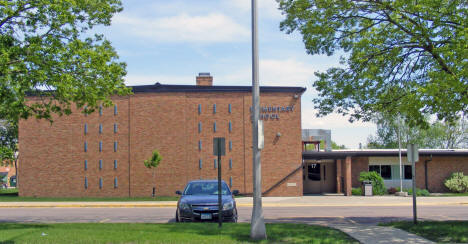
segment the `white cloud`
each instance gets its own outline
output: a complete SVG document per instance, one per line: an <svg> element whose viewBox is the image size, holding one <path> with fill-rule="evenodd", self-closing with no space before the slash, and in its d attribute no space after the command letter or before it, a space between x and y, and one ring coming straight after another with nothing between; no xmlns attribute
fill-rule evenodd
<svg viewBox="0 0 468 244"><path fill-rule="evenodd" d="M179 84L184 85L191 84L195 84L195 76L170 75L127 75L125 78L125 84L130 86L137 85L150 85L154 84L158 82L162 84Z"/></svg>
<svg viewBox="0 0 468 244"><path fill-rule="evenodd" d="M275 18L280 18L281 16L281 12L278 8L279 4L274 0L259 0L257 2L258 14L260 18L264 17ZM231 6L236 8L243 12L250 12L251 10L251 0L226 0L225 2L227 6Z"/></svg>
<svg viewBox="0 0 468 244"><path fill-rule="evenodd" d="M308 90L312 90L311 83L312 79L313 79L315 71L311 64L304 63L293 58L283 59L284 60L276 59L261 59L259 62L259 77L261 86L294 86L307 87ZM219 80L226 83L251 82L251 67L248 66L241 69L229 72L228 74L220 76Z"/></svg>
<svg viewBox="0 0 468 244"><path fill-rule="evenodd" d="M211 13L200 16L194 16L183 13L175 16L156 18L131 16L122 14L114 17L113 24L123 32L132 35L136 38L145 38L160 42L206 42L210 43L217 42L231 42L248 41L250 33L248 29L235 22L231 17L216 13Z"/></svg>

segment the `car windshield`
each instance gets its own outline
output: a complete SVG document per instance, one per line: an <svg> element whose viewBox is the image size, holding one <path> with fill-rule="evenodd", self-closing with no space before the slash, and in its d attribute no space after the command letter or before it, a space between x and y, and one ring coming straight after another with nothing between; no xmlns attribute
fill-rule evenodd
<svg viewBox="0 0 468 244"><path fill-rule="evenodd" d="M217 195L218 193L218 183L216 182L193 182L188 184L184 191L184 195ZM228 188L226 184L227 183L222 182L222 195L230 195L231 193Z"/></svg>

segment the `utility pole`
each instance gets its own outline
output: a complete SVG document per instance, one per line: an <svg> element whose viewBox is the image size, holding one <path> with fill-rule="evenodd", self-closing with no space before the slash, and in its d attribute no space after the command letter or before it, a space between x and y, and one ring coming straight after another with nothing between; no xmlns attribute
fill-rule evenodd
<svg viewBox="0 0 468 244"><path fill-rule="evenodd" d="M259 93L258 54L258 41L257 37L258 33L257 28L257 0L251 0L252 20L252 108L252 131L253 177L253 207L251 221L251 233L250 235L253 240L263 240L267 238L262 208L261 176L261 166L259 144L258 130L260 109Z"/></svg>
<svg viewBox="0 0 468 244"><path fill-rule="evenodd" d="M398 134L399 152L399 157L400 179L400 190L401 194L403 192L402 175L402 164L401 147L401 135L400 124L401 126L400 119L400 115L398 115Z"/></svg>

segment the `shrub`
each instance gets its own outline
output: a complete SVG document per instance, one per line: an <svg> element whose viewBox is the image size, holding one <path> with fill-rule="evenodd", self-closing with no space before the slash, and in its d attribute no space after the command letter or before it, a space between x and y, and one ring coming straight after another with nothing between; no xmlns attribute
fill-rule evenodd
<svg viewBox="0 0 468 244"><path fill-rule="evenodd" d="M387 190L388 194L395 194L397 191L397 189L393 187L392 187Z"/></svg>
<svg viewBox="0 0 468 244"><path fill-rule="evenodd" d="M452 173L452 175L444 181L444 184L451 192L460 193L468 192L468 176L464 176L463 172L454 172L456 173Z"/></svg>
<svg viewBox="0 0 468 244"><path fill-rule="evenodd" d="M422 189L416 188L416 196L429 196L430 194L431 193L427 190L426 189ZM412 195L412 188L408 188L410 189L403 189L403 192L407 192L409 194L407 195ZM398 187L396 188L395 188L398 193L400 190L400 188Z"/></svg>
<svg viewBox="0 0 468 244"><path fill-rule="evenodd" d="M352 195L356 195L361 196L362 194L362 189L360 188L352 188Z"/></svg>
<svg viewBox="0 0 468 244"><path fill-rule="evenodd" d="M373 190L373 195L384 195L386 192L386 188L385 188L383 179L378 173L374 171L369 171L371 172L361 172L360 175L360 179L359 177L360 182L366 181L370 181L372 182Z"/></svg>

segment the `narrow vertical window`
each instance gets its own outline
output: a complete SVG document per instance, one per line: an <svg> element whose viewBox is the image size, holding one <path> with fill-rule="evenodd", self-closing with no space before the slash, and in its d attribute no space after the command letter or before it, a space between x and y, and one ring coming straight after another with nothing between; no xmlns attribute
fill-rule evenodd
<svg viewBox="0 0 468 244"><path fill-rule="evenodd" d="M102 189L103 185L103 181L102 177L100 177L99 182L99 188Z"/></svg>
<svg viewBox="0 0 468 244"><path fill-rule="evenodd" d="M229 132L232 132L232 123L233 122L229 121Z"/></svg>
<svg viewBox="0 0 468 244"><path fill-rule="evenodd" d="M114 169L118 169L117 168L118 161L116 160L114 160Z"/></svg>
<svg viewBox="0 0 468 244"><path fill-rule="evenodd" d="M199 169L202 169L202 159L199 159Z"/></svg>
<svg viewBox="0 0 468 244"><path fill-rule="evenodd" d="M213 104L213 112L215 115L216 111L216 104Z"/></svg>
<svg viewBox="0 0 468 244"><path fill-rule="evenodd" d="M117 105L114 105L114 115L117 115L118 113L117 109Z"/></svg>
<svg viewBox="0 0 468 244"><path fill-rule="evenodd" d="M114 188L117 188L118 186L118 181L116 176L114 179Z"/></svg>
<svg viewBox="0 0 468 244"><path fill-rule="evenodd" d="M88 181L87 177L85 177L84 184L85 189L88 189Z"/></svg>
<svg viewBox="0 0 468 244"><path fill-rule="evenodd" d="M100 141L99 144L99 152L102 152L102 141Z"/></svg>
<svg viewBox="0 0 468 244"><path fill-rule="evenodd" d="M229 159L229 167L231 170L233 166L233 162L232 159Z"/></svg>
<svg viewBox="0 0 468 244"><path fill-rule="evenodd" d="M218 159L214 159L214 168L216 169L218 165L217 160Z"/></svg>
<svg viewBox="0 0 468 244"><path fill-rule="evenodd" d="M101 170L103 167L103 161L101 158L99 161L99 169Z"/></svg>
<svg viewBox="0 0 468 244"><path fill-rule="evenodd" d="M198 104L198 114L201 114L202 110L202 108L201 104Z"/></svg>
<svg viewBox="0 0 468 244"><path fill-rule="evenodd" d="M86 159L84 162L84 169L87 170L88 168L88 162Z"/></svg>
<svg viewBox="0 0 468 244"><path fill-rule="evenodd" d="M213 124L213 131L216 132L217 130L217 126L215 121Z"/></svg>
<svg viewBox="0 0 468 244"><path fill-rule="evenodd" d="M102 105L100 105L99 108L99 114L101 117L103 113L102 109Z"/></svg>
<svg viewBox="0 0 468 244"><path fill-rule="evenodd" d="M87 152L88 145L87 142L84 142L84 152Z"/></svg>
<svg viewBox="0 0 468 244"><path fill-rule="evenodd" d="M86 113L87 107L87 106L84 106L84 116L86 117L89 115Z"/></svg>
<svg viewBox="0 0 468 244"><path fill-rule="evenodd" d="M103 128L102 124L99 124L99 134L102 134Z"/></svg>
<svg viewBox="0 0 468 244"><path fill-rule="evenodd" d="M84 134L86 135L88 132L88 127L86 123L84 125Z"/></svg>
<svg viewBox="0 0 468 244"><path fill-rule="evenodd" d="M117 152L118 142L116 141L114 141L114 152Z"/></svg>
<svg viewBox="0 0 468 244"><path fill-rule="evenodd" d="M232 151L232 140L230 140L229 143L229 151Z"/></svg>
<svg viewBox="0 0 468 244"><path fill-rule="evenodd" d="M200 140L199 139L198 146L199 151L203 150L202 149L202 141Z"/></svg>
<svg viewBox="0 0 468 244"><path fill-rule="evenodd" d="M114 124L114 133L117 133L118 129L118 126L115 122Z"/></svg>
<svg viewBox="0 0 468 244"><path fill-rule="evenodd" d="M198 132L201 133L202 131L202 122L199 122L198 125Z"/></svg>
<svg viewBox="0 0 468 244"><path fill-rule="evenodd" d="M233 185L232 181L233 183L232 177L231 175L229 182L230 186L231 189L232 187L232 183Z"/></svg>
<svg viewBox="0 0 468 244"><path fill-rule="evenodd" d="M231 113L232 112L232 108L231 104L228 104L228 112Z"/></svg>

